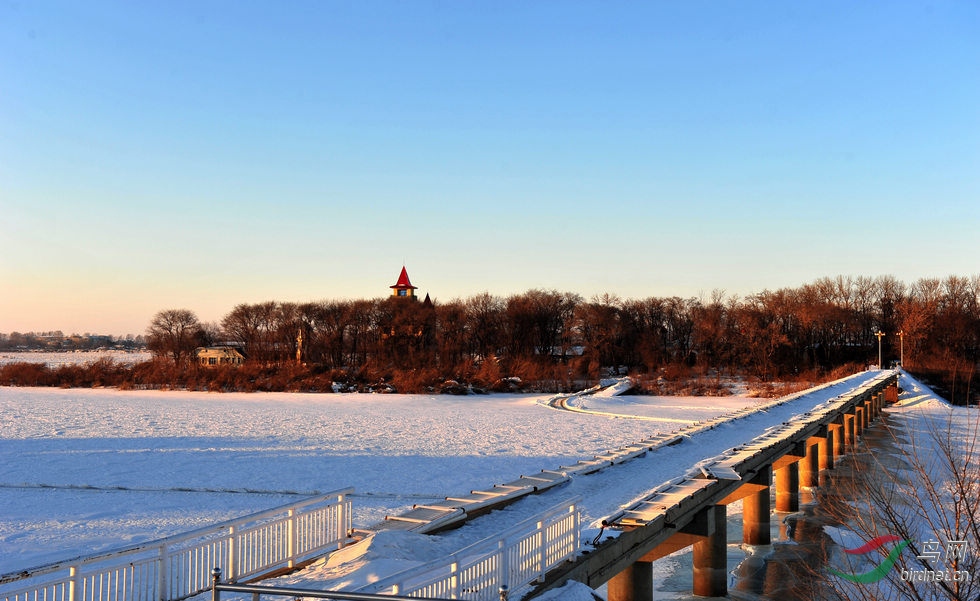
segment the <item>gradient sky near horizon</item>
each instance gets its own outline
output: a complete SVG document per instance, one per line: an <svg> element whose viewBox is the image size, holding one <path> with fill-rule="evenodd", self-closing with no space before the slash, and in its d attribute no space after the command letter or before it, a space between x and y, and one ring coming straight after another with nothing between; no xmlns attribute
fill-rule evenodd
<svg viewBox="0 0 980 601"><path fill-rule="evenodd" d="M488 291L501 297L536 288L625 297L696 296L718 290L742 296L839 275L892 275L903 281L980 273L980 4L973 2L211 2L0 1L0 332L142 333L157 310L188 307L204 321L218 321L239 303L385 297L404 264L419 292L443 301Z"/></svg>

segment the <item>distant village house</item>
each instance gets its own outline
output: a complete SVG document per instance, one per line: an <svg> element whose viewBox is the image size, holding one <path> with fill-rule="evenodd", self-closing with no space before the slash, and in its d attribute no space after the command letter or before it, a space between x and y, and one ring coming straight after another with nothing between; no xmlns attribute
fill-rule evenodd
<svg viewBox="0 0 980 601"><path fill-rule="evenodd" d="M245 357L241 350L235 347L229 346L216 346L212 347L201 347L196 350L196 355L198 362L201 366L210 367L222 365L240 365L245 362Z"/></svg>

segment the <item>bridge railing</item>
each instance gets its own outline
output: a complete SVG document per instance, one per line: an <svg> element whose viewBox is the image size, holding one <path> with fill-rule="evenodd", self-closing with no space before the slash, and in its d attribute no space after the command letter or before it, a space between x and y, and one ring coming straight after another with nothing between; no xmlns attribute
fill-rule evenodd
<svg viewBox="0 0 980 601"><path fill-rule="evenodd" d="M340 546L347 540L351 525L351 489L344 489L168 538L32 569L0 576L0 601L178 601L209 589L211 571L217 565L232 583L293 566Z"/></svg>
<svg viewBox="0 0 980 601"><path fill-rule="evenodd" d="M544 577L547 572L563 562L574 559L580 547L580 499L572 499L552 508L538 516L524 521L495 537L474 544L447 557L412 568L370 584L371 592L416 597L464 599L476 601L493 601L499 598L501 586L512 591Z"/></svg>

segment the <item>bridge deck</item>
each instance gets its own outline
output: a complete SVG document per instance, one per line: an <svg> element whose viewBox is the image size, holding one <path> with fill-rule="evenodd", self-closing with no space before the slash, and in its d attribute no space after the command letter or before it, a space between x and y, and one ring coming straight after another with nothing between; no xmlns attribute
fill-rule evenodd
<svg viewBox="0 0 980 601"><path fill-rule="evenodd" d="M549 575L545 583L533 595L573 578L596 588L646 552L649 546L683 528L704 504L717 503L739 488L776 454L799 454L798 443L825 431L841 409L856 405L856 401L891 376L891 372L866 372L761 405L736 411L722 418L704 421L668 434L660 434L593 457L479 490L414 507L401 515L391 516L371 530L394 529L425 533L440 532L464 524L467 520L539 493L550 498L527 506L532 513L543 504L553 505L564 497L582 497L583 523L624 530L619 535L600 541L579 561ZM518 509L495 521L491 515L477 528L478 532L499 531L522 512ZM469 531L446 533L461 547L471 543ZM621 504L628 499L639 499L624 509ZM303 583L303 576L293 577L291 583Z"/></svg>

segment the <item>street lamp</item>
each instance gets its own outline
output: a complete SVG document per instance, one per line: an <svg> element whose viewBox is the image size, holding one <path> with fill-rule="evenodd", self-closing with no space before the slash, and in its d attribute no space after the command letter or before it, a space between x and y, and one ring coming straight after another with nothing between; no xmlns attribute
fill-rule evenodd
<svg viewBox="0 0 980 601"><path fill-rule="evenodd" d="M875 334L878 339L878 366L879 370L882 369L882 364L881 343L881 339L885 336L884 332L879 331L875 333Z"/></svg>
<svg viewBox="0 0 980 601"><path fill-rule="evenodd" d="M905 331L901 330L897 333L900 338L900 364L899 362L900 367L904 368L904 332Z"/></svg>

